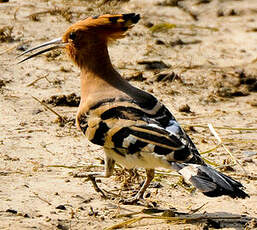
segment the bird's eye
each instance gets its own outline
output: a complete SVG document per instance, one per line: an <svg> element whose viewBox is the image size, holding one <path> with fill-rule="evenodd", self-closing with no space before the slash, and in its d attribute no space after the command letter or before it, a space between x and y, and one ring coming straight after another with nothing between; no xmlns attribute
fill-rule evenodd
<svg viewBox="0 0 257 230"><path fill-rule="evenodd" d="M75 40L76 36L76 33L75 32L71 32L69 35L69 39L74 40Z"/></svg>

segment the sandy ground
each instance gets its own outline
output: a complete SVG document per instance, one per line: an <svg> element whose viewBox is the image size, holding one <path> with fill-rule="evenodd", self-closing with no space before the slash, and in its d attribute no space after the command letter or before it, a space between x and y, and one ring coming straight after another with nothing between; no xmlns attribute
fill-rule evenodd
<svg viewBox="0 0 257 230"><path fill-rule="evenodd" d="M250 198L244 200L225 197L209 198L196 191L192 192L178 184L179 179L174 172L160 171L149 191L146 200L158 210L175 210L175 215L190 213L203 205L195 214L215 216L238 217L232 220L198 221L187 223L175 223L154 219L145 219L130 225L131 229L209 229L213 228L236 229L256 229L257 205L257 84L257 1L251 0L176 1L166 0L153 1L133 0L121 4L98 8L87 1L64 1L59 0L23 1L16 0L0 4L0 136L0 229L103 229L138 216L154 216L140 213L125 218L118 215L139 212L146 207L138 206L119 205L118 198L104 199L93 188L92 184L77 175L87 171L102 171L103 152L100 147L90 144L76 128L73 123L76 112L76 97L71 98L71 104L63 99L63 106L47 105L63 117L67 117L71 121L64 124L59 122L56 115L32 97L51 103L51 96L75 94L79 97L79 71L62 52L54 52L41 56L19 65L15 57L27 48L60 36L70 24L87 16L107 12L136 12L142 14L142 20L129 32L127 37L114 43L109 49L115 67L133 84L154 94L171 110L202 152L214 149L203 156L229 175L243 183ZM119 196L129 197L143 179L141 170L138 180L129 178L127 172L117 168L113 177L101 180L100 187ZM225 147L232 153L241 165L235 164L233 160L222 146L217 146L218 142L207 127L210 122L221 138ZM60 97L56 97L55 104L60 101ZM163 215L162 211L153 215Z"/></svg>

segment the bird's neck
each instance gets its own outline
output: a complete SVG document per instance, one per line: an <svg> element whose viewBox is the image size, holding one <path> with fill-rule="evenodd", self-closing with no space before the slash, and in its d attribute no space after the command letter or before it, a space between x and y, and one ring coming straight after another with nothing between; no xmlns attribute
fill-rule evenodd
<svg viewBox="0 0 257 230"><path fill-rule="evenodd" d="M113 87L119 90L122 88L130 88L131 86L126 80L122 78L118 72L113 67L109 56L108 51L106 46L102 46L100 50L98 45L97 49L87 50L83 59L82 65L80 65L81 73L81 96L84 97L96 90L101 90L105 93L105 90L109 90Z"/></svg>
<svg viewBox="0 0 257 230"><path fill-rule="evenodd" d="M124 93L129 96L136 101L141 104L145 103L149 103L150 100L153 100L153 96L135 87L130 84L124 79L121 76L113 67L109 56L107 46L102 46L100 50L98 45L97 50L93 49L90 51L85 52L85 56L80 66L81 72L81 96L82 100L86 100L86 98L92 94L97 92L105 94L109 89L109 91L113 89L117 90L124 94Z"/></svg>

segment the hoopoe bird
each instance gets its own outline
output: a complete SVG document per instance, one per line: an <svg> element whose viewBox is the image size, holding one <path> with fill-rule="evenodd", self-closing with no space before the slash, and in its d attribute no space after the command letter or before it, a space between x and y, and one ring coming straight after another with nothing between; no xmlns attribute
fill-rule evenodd
<svg viewBox="0 0 257 230"><path fill-rule="evenodd" d="M105 154L105 172L94 175L109 177L113 173L115 162L129 169L141 167L146 169L146 179L137 194L129 200L133 203L143 198L144 193L154 177L154 170L159 167L175 170L184 177L185 181L191 183L205 195L211 197L227 195L233 198L245 198L250 196L243 191L243 185L239 182L207 165L201 157L196 147L190 138L180 126L169 110L152 95L131 85L113 68L108 52L108 41L125 37L125 32L140 20L140 14L131 13L116 15L105 14L101 16L89 17L70 26L61 38L55 39L23 52L20 56L43 47L50 46L20 61L20 63L38 55L57 48L64 48L72 60L81 69L81 99L76 118L77 125L89 140L93 143L103 147Z"/></svg>

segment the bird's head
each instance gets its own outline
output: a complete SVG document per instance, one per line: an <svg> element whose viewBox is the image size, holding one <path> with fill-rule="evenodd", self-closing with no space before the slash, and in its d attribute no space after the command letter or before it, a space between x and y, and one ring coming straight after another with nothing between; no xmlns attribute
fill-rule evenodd
<svg viewBox="0 0 257 230"><path fill-rule="evenodd" d="M18 63L23 62L40 54L59 48L65 48L67 52L73 61L80 66L82 60L90 58L90 54L91 55L98 50L95 49L100 49L99 52L107 46L108 41L118 39L124 37L126 31L139 21L141 15L133 13L128 14L124 14L114 15L107 14L100 16L89 17L84 20L75 23L69 27L62 37L55 39L32 48L26 51L19 55L19 57L32 51L37 50L44 47L48 47L25 58Z"/></svg>

